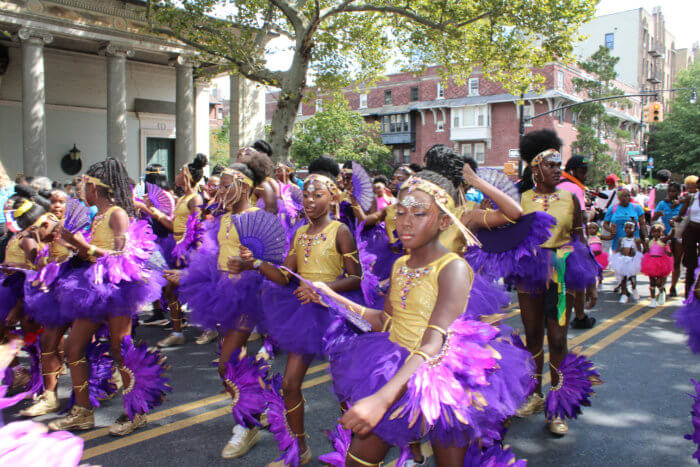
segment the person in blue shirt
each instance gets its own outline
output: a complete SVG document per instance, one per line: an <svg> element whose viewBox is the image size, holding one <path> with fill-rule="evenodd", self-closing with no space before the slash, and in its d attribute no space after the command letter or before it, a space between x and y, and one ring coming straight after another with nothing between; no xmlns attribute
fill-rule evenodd
<svg viewBox="0 0 700 467"><path fill-rule="evenodd" d="M618 204L609 208L606 212L603 225L606 230L610 231L611 223L615 224L617 228L612 244L612 251L616 251L618 245L619 239L625 236L625 231L624 227L625 223L631 220L637 222L639 227L635 233L635 237L640 237L640 231L643 239L646 232L646 223L643 208L637 204L631 203L631 196L629 190L625 189L621 189L617 191Z"/></svg>
<svg viewBox="0 0 700 467"><path fill-rule="evenodd" d="M14 184L7 174L1 161L0 163L0 236L4 235L7 232L6 221L3 208L7 202L15 193L15 186Z"/></svg>
<svg viewBox="0 0 700 467"><path fill-rule="evenodd" d="M668 183L666 198L663 201L659 202L653 215L652 222L660 218L662 219L665 228L665 232L668 236L672 229L671 220L678 216L682 207L682 202L680 201L681 187L676 181ZM672 275L671 286L669 292L669 297L677 297L676 286L679 279L681 270L681 262L683 255L683 249L680 235L674 235L669 242L674 258L674 268Z"/></svg>

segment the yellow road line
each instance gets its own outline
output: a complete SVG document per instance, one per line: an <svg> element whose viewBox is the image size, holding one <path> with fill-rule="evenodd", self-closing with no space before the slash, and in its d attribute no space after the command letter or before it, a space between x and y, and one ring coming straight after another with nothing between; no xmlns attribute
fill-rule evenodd
<svg viewBox="0 0 700 467"><path fill-rule="evenodd" d="M308 369L306 374L307 376L311 374L313 374L326 369L329 367L329 363L325 363L321 364L311 367Z"/></svg>
<svg viewBox="0 0 700 467"><path fill-rule="evenodd" d="M333 378L328 374L324 375L320 376L304 382L302 385L302 389L304 389L319 385L329 381Z"/></svg>
<svg viewBox="0 0 700 467"><path fill-rule="evenodd" d="M225 415L230 413L231 409L227 406L181 420L159 427L139 432L114 441L108 442L84 451L82 459L84 461L93 457L97 456L160 436L185 428L192 425L202 423Z"/></svg>

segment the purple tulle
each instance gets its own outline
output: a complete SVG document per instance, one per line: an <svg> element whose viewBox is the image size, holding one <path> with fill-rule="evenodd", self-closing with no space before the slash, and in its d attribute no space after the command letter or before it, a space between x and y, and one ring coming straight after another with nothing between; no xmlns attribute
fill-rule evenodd
<svg viewBox="0 0 700 467"><path fill-rule="evenodd" d="M83 451L83 439L65 431L47 433L47 427L43 424L27 420L12 423L0 429L0 465L7 466L33 466L56 467L72 467L80 464Z"/></svg>
<svg viewBox="0 0 700 467"><path fill-rule="evenodd" d="M189 215L186 224L186 230L181 240L177 242L172 252L173 256L176 258L179 265L183 265L186 263L188 255L199 247L203 240L204 230L203 224L198 214L193 213Z"/></svg>
<svg viewBox="0 0 700 467"><path fill-rule="evenodd" d="M477 235L483 247L469 247L464 257L475 271L491 280L496 280L502 277L509 277L515 275L519 272L519 265L523 258L534 255L539 246L548 240L551 235L550 229L556 222L555 217L543 212L535 212L521 217L516 224L503 229L485 230L480 231Z"/></svg>
<svg viewBox="0 0 700 467"><path fill-rule="evenodd" d="M225 374L222 380L232 396L232 415L237 423L246 427L261 426L258 417L266 410L267 400L265 396L267 374L269 370L269 366L263 362L258 362L252 356L240 359L235 351L226 364Z"/></svg>
<svg viewBox="0 0 700 467"><path fill-rule="evenodd" d="M85 351L85 357L88 363L90 371L88 382L88 391L90 402L93 407L101 407L101 401L107 398L117 391L117 386L112 380L114 369L114 362L112 358L109 354L110 349L109 342L99 340L96 336L94 341L89 343ZM67 412L75 405L75 393L73 390L68 405L65 410Z"/></svg>
<svg viewBox="0 0 700 467"><path fill-rule="evenodd" d="M510 297L503 287L488 280L480 274L474 273L470 295L466 310L462 317L467 318L477 319L481 316L489 315L501 312L503 307L508 305Z"/></svg>
<svg viewBox="0 0 700 467"><path fill-rule="evenodd" d="M0 322L5 322L10 312L21 298L23 298L24 283L26 275L20 272L15 272L8 274L0 271Z"/></svg>
<svg viewBox="0 0 700 467"><path fill-rule="evenodd" d="M297 286L290 284L283 286L276 284L266 279L260 289L262 311L261 327L263 331L273 337L283 351L299 354L319 357L323 356L323 335L336 318L337 314L325 307L314 303L302 305L293 293ZM357 303L363 304L363 298L361 289L341 294Z"/></svg>
<svg viewBox="0 0 700 467"><path fill-rule="evenodd" d="M43 271L52 265L57 267L57 271L56 280L49 283L41 281L41 273L32 275L30 274L24 284L24 310L33 320L42 325L51 328L58 328L69 324L73 319L69 316L65 316L61 311L59 300L58 279L66 276L70 270L69 262L65 262L58 265L55 263L50 263L41 270Z"/></svg>
<svg viewBox="0 0 700 467"><path fill-rule="evenodd" d="M697 288L700 280L700 266L695 272L695 281L688 298L684 301L684 305L675 312L674 316L676 326L682 329L688 336L688 345L693 353L700 353L700 300L696 297L694 292Z"/></svg>
<svg viewBox="0 0 700 467"><path fill-rule="evenodd" d="M135 347L131 336L127 335L122 340L121 347L124 369L129 375L129 381L123 392L123 401L127 416L132 420L135 414L146 414L153 408L160 405L164 400L167 392L171 392L171 387L167 384L169 380L164 374L167 368L165 364L166 357L162 356L158 350L149 350L144 342Z"/></svg>
<svg viewBox="0 0 700 467"><path fill-rule="evenodd" d="M572 242L569 245L573 246L573 251L568 256L566 260L565 285L567 290L578 291L584 290L592 286L596 285L598 278L602 278L602 269L588 246L584 244L578 239L572 238Z"/></svg>
<svg viewBox="0 0 700 467"><path fill-rule="evenodd" d="M172 233L167 234L169 235L161 236L157 236L155 242L157 247L160 251L168 266L168 268L172 269L177 267L177 259L173 252L176 245L176 242Z"/></svg>
<svg viewBox="0 0 700 467"><path fill-rule="evenodd" d="M270 431L273 435L279 450L282 454L277 460L284 460L285 464L290 466L297 467L299 464L299 457L300 453L299 444L296 435L291 429L287 421L286 414L286 409L282 395L282 376L278 374L271 379L269 390L265 391L265 395L267 402L267 413Z"/></svg>
<svg viewBox="0 0 700 467"><path fill-rule="evenodd" d="M466 454L463 466L466 467L525 467L528 461L522 460L517 460L515 456L510 450L509 446L502 447L501 445L496 445L492 446L487 449L483 449L479 443L472 443Z"/></svg>
<svg viewBox="0 0 700 467"><path fill-rule="evenodd" d="M178 292L178 296L181 302L186 304L191 312L190 317L192 323L204 329L215 330L219 324L223 332L235 329L253 329L261 319L261 308L259 302L259 290L262 283L262 276L256 271L244 271L239 274L231 275L218 269L218 251L205 250L200 247L200 254L192 255L193 259L183 271Z"/></svg>
<svg viewBox="0 0 700 467"><path fill-rule="evenodd" d="M362 271L362 275L361 288L365 301L369 305L374 305L378 298L378 294L379 278L374 274L373 269L376 262L377 256L368 250L368 241L363 239L361 233L364 229L364 223L360 223L355 230L355 239Z"/></svg>
<svg viewBox="0 0 700 467"><path fill-rule="evenodd" d="M580 414L582 406L590 406L590 397L596 393L592 390L593 385L602 384L599 373L595 370L593 363L584 356L572 353L568 353L558 367L559 381L558 385L551 388L545 400L545 413L550 420L556 417L574 419Z"/></svg>
<svg viewBox="0 0 700 467"><path fill-rule="evenodd" d="M325 434L335 450L333 452L319 456L317 460L332 467L345 467L346 456L352 440L352 434L350 430L344 429L341 425L337 424L333 430L325 430Z"/></svg>
<svg viewBox="0 0 700 467"><path fill-rule="evenodd" d="M684 435L685 439L693 441L696 446L700 446L700 383L692 379L691 380L695 390L695 394L687 394L693 398L693 403L691 411L691 420L693 427L693 433ZM692 457L700 463L700 447L693 453Z"/></svg>

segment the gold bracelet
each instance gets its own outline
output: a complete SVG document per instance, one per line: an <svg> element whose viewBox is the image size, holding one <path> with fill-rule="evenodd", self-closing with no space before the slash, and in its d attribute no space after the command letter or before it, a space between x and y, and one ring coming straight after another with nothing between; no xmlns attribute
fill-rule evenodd
<svg viewBox="0 0 700 467"><path fill-rule="evenodd" d="M482 218L483 223L486 227L488 230L492 230L491 229L486 219L487 214L489 213L489 210L484 210L483 220Z"/></svg>
<svg viewBox="0 0 700 467"><path fill-rule="evenodd" d="M97 248L96 246L92 245L91 244L87 251L88 258L89 257L93 257L96 252Z"/></svg>
<svg viewBox="0 0 700 467"><path fill-rule="evenodd" d="M411 352L410 355L417 355L425 359L425 361L428 361L432 358L424 352L419 350L415 350Z"/></svg>

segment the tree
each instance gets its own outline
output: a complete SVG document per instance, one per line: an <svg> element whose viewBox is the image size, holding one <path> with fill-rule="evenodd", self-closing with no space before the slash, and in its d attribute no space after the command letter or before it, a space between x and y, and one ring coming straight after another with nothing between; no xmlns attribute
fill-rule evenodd
<svg viewBox="0 0 700 467"><path fill-rule="evenodd" d="M629 138L629 133L621 129L619 119L607 113L605 106L600 102L590 102L578 107L578 115L576 127L578 132L577 140L572 144L573 152L585 155L591 160L588 173L588 182L594 185L602 185L606 176L611 173L621 174L621 166L610 154L610 148L604 139L614 139L619 142ZM578 64L583 70L592 75L594 79L574 78L573 82L577 92L585 92L587 99L593 99L624 94L621 90L614 86L613 82L617 75L615 68L620 59L611 55L607 47L602 46L587 60ZM625 101L616 99L607 102Z"/></svg>
<svg viewBox="0 0 700 467"><path fill-rule="evenodd" d="M670 111L666 114L662 123L654 125L649 133L648 148L648 154L654 157L656 167L668 169L675 173L685 175L700 174L700 104L689 102L691 90L676 92L670 103ZM689 69L679 72L676 83L673 87L700 89L700 62L695 62Z"/></svg>
<svg viewBox="0 0 700 467"><path fill-rule="evenodd" d="M230 154L229 150L230 140L230 116L226 116L220 128L215 128L210 130L210 164L212 167L217 164L221 164L225 166L229 165Z"/></svg>
<svg viewBox="0 0 700 467"><path fill-rule="evenodd" d="M356 81L366 83L375 82L394 58L407 69L418 71L430 64L442 65L443 78L451 77L459 84L464 83L475 66L479 64L482 77L500 82L516 95L543 81L542 76L531 73L531 67L569 58L581 24L594 16L596 2L592 0L484 0L474 1L452 0L407 0L401 3L384 0L236 0L148 0L149 16L153 30L173 37L201 52L203 59L222 64L222 70L230 70L256 82L280 88L280 95L271 123L270 142L277 158L284 158L290 149L296 113L312 72L315 77L315 84L322 90L336 89ZM275 71L265 61L266 45L271 36L287 38L293 51L292 63L286 71Z"/></svg>
<svg viewBox="0 0 700 467"><path fill-rule="evenodd" d="M326 102L324 109L308 119L298 123L291 148L291 157L298 165L307 166L311 161L324 154L331 155L339 162L353 160L359 163L368 170L385 173L390 172L391 168L388 164L392 153L389 148L382 144L380 126L379 122L367 123L359 113L351 110L346 99L341 95L334 99Z"/></svg>

